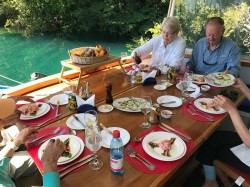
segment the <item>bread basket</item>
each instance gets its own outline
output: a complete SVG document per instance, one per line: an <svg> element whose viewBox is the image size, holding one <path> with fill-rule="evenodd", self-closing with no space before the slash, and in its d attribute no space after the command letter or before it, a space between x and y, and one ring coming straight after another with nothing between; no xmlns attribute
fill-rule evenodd
<svg viewBox="0 0 250 187"><path fill-rule="evenodd" d="M97 63L102 62L108 59L109 53L109 49L107 49L107 53L105 55L101 56L91 56L89 57L81 56L73 54L72 53L73 50L77 50L89 48L95 49L95 47L79 47L81 48L77 48L70 50L68 50L69 55L72 62L77 64L88 65L94 64Z"/></svg>

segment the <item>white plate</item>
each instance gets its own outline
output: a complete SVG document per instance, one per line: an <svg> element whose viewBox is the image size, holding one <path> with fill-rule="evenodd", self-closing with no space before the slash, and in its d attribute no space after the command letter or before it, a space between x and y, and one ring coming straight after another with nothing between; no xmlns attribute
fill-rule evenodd
<svg viewBox="0 0 250 187"><path fill-rule="evenodd" d="M219 111L215 111L215 110L211 108L207 109L203 107L200 103L201 101L204 102L208 103L209 102L213 100L214 99L208 98L200 98L194 101L194 105L199 109L205 112L213 114L221 114L226 112L225 110L220 107L219 106Z"/></svg>
<svg viewBox="0 0 250 187"><path fill-rule="evenodd" d="M180 137L172 133L164 132L153 132L144 137L142 144L144 151L149 155L154 158L158 160L165 161L172 161L177 160L183 157L185 154L187 150L186 144L184 142ZM171 147L171 149L168 153L172 156L165 156L161 154L163 151L161 148L157 147L158 148L153 148L147 143L152 142L158 143L160 141L165 140L169 140L172 138L176 138L174 142Z"/></svg>
<svg viewBox="0 0 250 187"><path fill-rule="evenodd" d="M73 116L71 116L67 119L66 124L69 128L77 130L81 130L85 129L81 123L76 120ZM84 115L86 114L80 113L79 114L75 114L82 123L86 125L84 118Z"/></svg>
<svg viewBox="0 0 250 187"><path fill-rule="evenodd" d="M195 84L190 84L187 90L187 91L192 92L196 90L196 88L197 88L199 87ZM181 90L180 86L180 82L176 84L176 87L180 90Z"/></svg>
<svg viewBox="0 0 250 187"><path fill-rule="evenodd" d="M74 160L78 157L79 157L82 152L83 152L84 148L84 144L81 138L78 137L73 135L62 135L54 137L54 139L60 139L61 141L65 141L68 137L70 140L70 141L69 145L71 150L72 156L71 158L65 157L60 157L58 161L57 165L60 165L68 163ZM49 141L48 139L47 141L43 143L40 147L38 151L38 156L41 161L41 159L42 155Z"/></svg>
<svg viewBox="0 0 250 187"><path fill-rule="evenodd" d="M50 98L49 102L54 105L58 104L57 103L57 100L59 100L59 105L64 105L68 104L68 95L66 94L60 94L56 95Z"/></svg>
<svg viewBox="0 0 250 187"><path fill-rule="evenodd" d="M113 106L108 104L103 104L105 105L102 105L98 107L98 111L105 113L110 112L113 110Z"/></svg>
<svg viewBox="0 0 250 187"><path fill-rule="evenodd" d="M156 85L155 84L154 89L159 90L165 90L167 87L164 85Z"/></svg>
<svg viewBox="0 0 250 187"><path fill-rule="evenodd" d="M117 99L113 102L113 106L119 110L127 112L141 112L140 107L141 106L135 106L133 109L133 106L129 107L124 107L119 104L120 102L129 101L130 99L131 103L133 103L131 99L127 97L122 98ZM141 99L142 98L133 98L135 99L139 102Z"/></svg>
<svg viewBox="0 0 250 187"><path fill-rule="evenodd" d="M175 103L165 104L161 106L173 108L178 107L182 105L182 100L179 98L178 97L165 95L166 96L161 96L157 98L157 102L158 104L163 103L170 101L176 101Z"/></svg>
<svg viewBox="0 0 250 187"><path fill-rule="evenodd" d="M236 82L234 82L235 77L233 75L229 74L225 74L221 72L216 72L218 73L212 73L206 76L210 79L205 78L206 83L212 86L219 87L227 87L232 85ZM220 76L228 78L228 80L224 79L226 78L219 79L218 77Z"/></svg>
<svg viewBox="0 0 250 187"><path fill-rule="evenodd" d="M21 114L20 117L21 120L29 120L38 118L44 115L49 112L50 108L50 105L46 104L48 103L37 102L37 104L41 104L43 105L39 107L38 110L35 115L26 114L28 115ZM26 105L22 105L22 106L17 109L20 110L25 107L26 107Z"/></svg>
<svg viewBox="0 0 250 187"><path fill-rule="evenodd" d="M127 143L128 143L130 139L130 135L128 131L122 128L116 127L109 127L108 129L112 131L113 132L115 130L119 130L120 132L120 136L123 142L124 147ZM109 148L110 148L110 144L112 139L112 135L107 132L108 131L103 130L101 131L102 139L102 147Z"/></svg>
<svg viewBox="0 0 250 187"><path fill-rule="evenodd" d="M205 79L203 79L205 80L201 82L193 80L192 81L193 83L198 84L206 84ZM203 77L204 75L197 74L193 74L193 77Z"/></svg>

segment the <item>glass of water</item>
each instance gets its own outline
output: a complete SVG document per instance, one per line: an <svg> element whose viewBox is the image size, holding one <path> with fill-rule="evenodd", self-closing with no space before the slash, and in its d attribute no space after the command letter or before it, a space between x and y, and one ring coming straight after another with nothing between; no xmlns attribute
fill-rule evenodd
<svg viewBox="0 0 250 187"><path fill-rule="evenodd" d="M128 56L127 53L128 52L121 52L121 61L123 65L125 64L127 60L126 57Z"/></svg>
<svg viewBox="0 0 250 187"><path fill-rule="evenodd" d="M140 109L141 111L144 115L144 122L140 124L140 127L144 128L148 128L152 125L148 122L148 114L151 110L152 105L152 101L150 97L149 96L145 96L143 97L142 98L140 104Z"/></svg>

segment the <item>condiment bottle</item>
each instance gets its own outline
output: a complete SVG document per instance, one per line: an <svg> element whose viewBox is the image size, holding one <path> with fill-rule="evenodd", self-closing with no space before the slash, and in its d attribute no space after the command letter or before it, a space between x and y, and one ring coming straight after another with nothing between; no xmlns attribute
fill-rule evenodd
<svg viewBox="0 0 250 187"><path fill-rule="evenodd" d="M106 104L112 104L113 103L112 90L112 83L108 82L107 81L105 85L106 89Z"/></svg>
<svg viewBox="0 0 250 187"><path fill-rule="evenodd" d="M112 136L113 134L113 137L110 144L110 161L111 173L115 175L116 176L122 175L124 173L123 162L124 152L123 143L120 137L120 131L118 130L114 130Z"/></svg>
<svg viewBox="0 0 250 187"><path fill-rule="evenodd" d="M152 105L150 113L149 118L150 123L158 123L159 121L160 109L159 104L156 103Z"/></svg>

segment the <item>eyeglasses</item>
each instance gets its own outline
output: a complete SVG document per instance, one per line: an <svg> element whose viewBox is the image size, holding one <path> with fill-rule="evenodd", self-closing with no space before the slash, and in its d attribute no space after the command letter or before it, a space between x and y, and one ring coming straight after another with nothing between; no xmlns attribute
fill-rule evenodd
<svg viewBox="0 0 250 187"><path fill-rule="evenodd" d="M204 60L205 52L204 50L203 54L203 63L206 65L214 65L218 63L219 51L218 49L217 54L217 58L215 62L213 63L208 63Z"/></svg>

